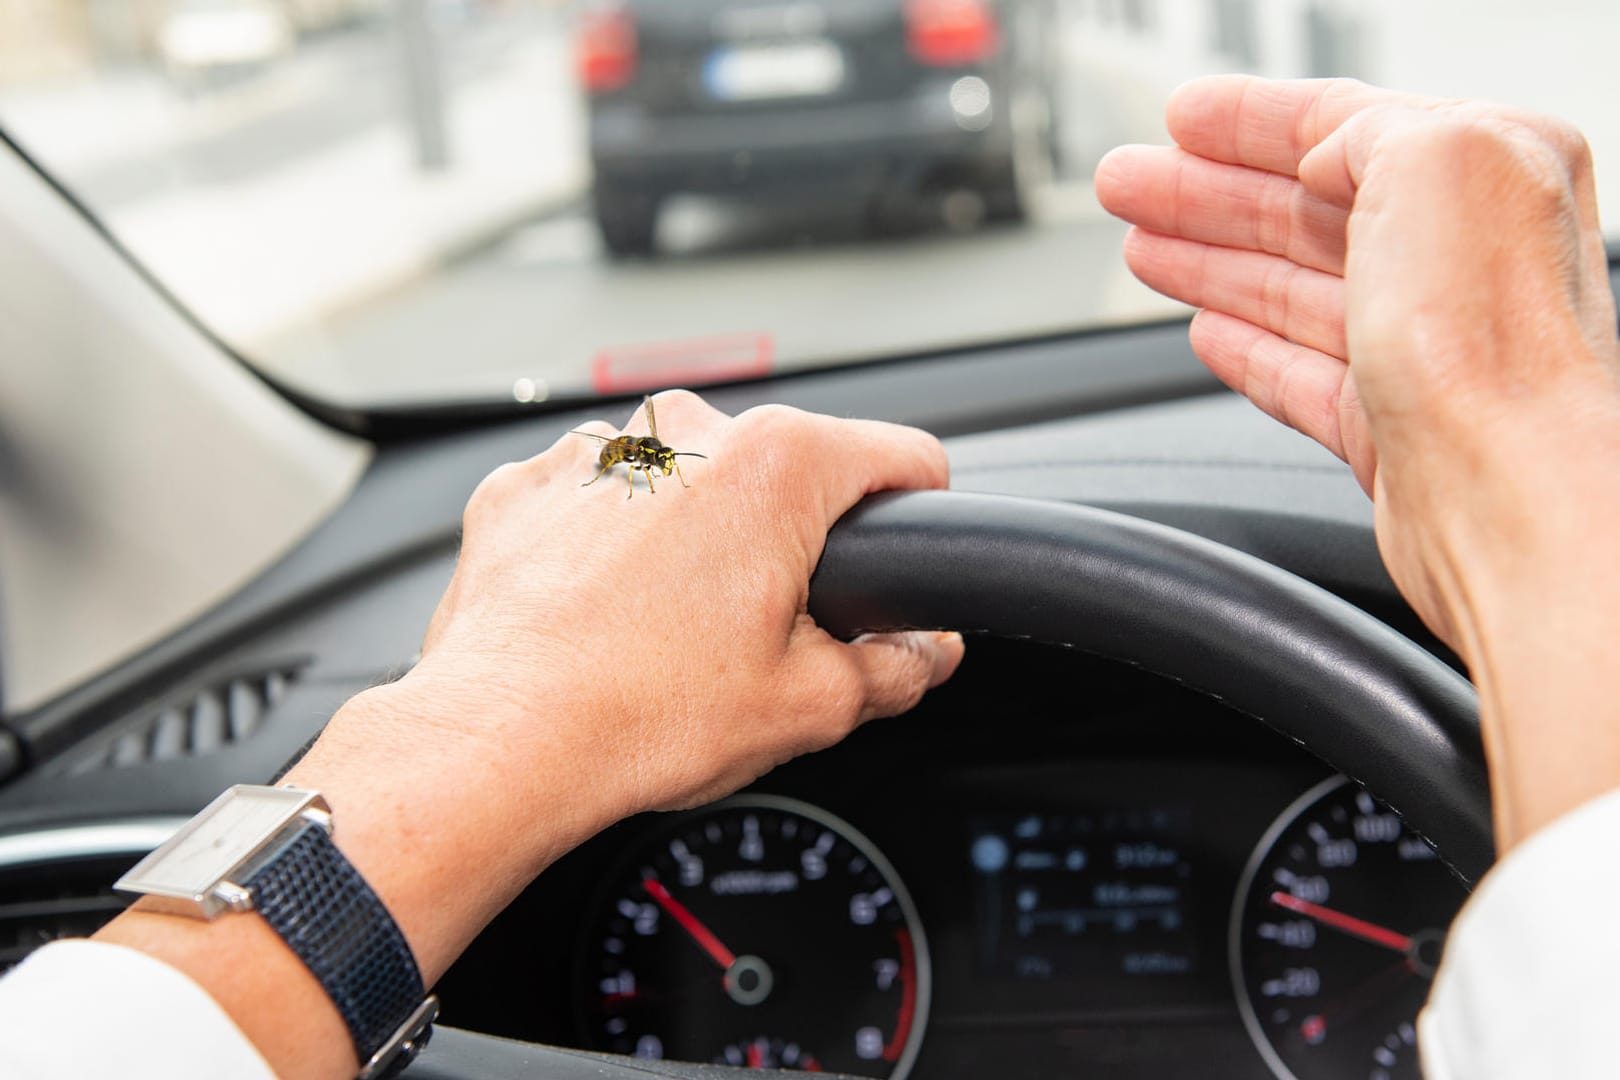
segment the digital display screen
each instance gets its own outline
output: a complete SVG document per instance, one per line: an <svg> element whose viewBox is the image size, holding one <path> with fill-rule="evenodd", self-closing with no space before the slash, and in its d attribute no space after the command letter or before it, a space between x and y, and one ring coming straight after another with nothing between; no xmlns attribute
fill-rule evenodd
<svg viewBox="0 0 1620 1080"><path fill-rule="evenodd" d="M1190 812L1186 807L1165 806L1054 814L999 815L971 821L968 857L976 894L978 951L982 975L1024 981L1068 980L1104 975L1146 978L1191 974L1197 962L1193 899L1197 873L1185 850Z"/></svg>

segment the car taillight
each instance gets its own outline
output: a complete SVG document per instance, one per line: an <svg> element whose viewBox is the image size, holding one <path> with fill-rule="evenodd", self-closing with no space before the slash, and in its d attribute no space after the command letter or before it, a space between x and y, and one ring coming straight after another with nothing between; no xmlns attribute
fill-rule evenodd
<svg viewBox="0 0 1620 1080"><path fill-rule="evenodd" d="M907 0L905 9L908 47L912 57L931 66L952 67L963 66L985 61L998 46L998 31L995 14L986 0Z"/></svg>
<svg viewBox="0 0 1620 1080"><path fill-rule="evenodd" d="M638 47L635 21L632 15L622 8L606 7L589 10L581 16L576 41L576 58L579 77L584 88L590 93L605 93L624 88L634 79L638 61Z"/></svg>

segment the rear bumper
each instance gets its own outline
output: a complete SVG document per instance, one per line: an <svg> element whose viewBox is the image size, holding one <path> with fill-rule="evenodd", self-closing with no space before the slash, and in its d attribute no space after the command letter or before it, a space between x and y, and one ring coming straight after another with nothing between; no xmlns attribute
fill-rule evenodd
<svg viewBox="0 0 1620 1080"><path fill-rule="evenodd" d="M732 112L653 116L635 102L600 102L593 105L590 121L590 148L598 186L644 193L743 193L765 189L847 186L869 187L889 179L955 166L969 167L1005 157L1011 145L1004 100L993 91L989 116L976 124L966 123L950 108L950 79L927 83L905 98L833 105L756 108Z"/></svg>

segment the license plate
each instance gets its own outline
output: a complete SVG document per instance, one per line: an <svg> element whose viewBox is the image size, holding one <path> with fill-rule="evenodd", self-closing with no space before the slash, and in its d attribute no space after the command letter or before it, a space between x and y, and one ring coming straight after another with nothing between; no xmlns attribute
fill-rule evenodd
<svg viewBox="0 0 1620 1080"><path fill-rule="evenodd" d="M826 96L841 88L846 77L843 52L832 42L818 40L787 44L723 47L712 52L705 66L705 84L711 96L720 101L748 101L778 98Z"/></svg>

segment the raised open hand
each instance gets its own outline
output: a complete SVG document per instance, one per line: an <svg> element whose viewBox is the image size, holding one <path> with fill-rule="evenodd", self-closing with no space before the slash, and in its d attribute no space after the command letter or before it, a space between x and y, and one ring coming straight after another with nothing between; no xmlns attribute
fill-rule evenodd
<svg viewBox="0 0 1620 1080"><path fill-rule="evenodd" d="M1106 208L1136 225L1125 243L1131 269L1149 286L1200 308L1190 333L1195 351L1216 374L1272 415L1320 441L1348 462L1371 494L1378 458L1360 396L1379 376L1352 348L1377 330L1410 327L1409 316L1422 307L1491 303L1497 270L1519 268L1524 279L1511 284L1516 297L1532 301L1533 279L1570 283L1576 291L1556 308L1572 312L1593 345L1612 349L1614 322L1586 145L1578 132L1557 120L1499 105L1418 97L1344 80L1278 82L1225 75L1189 83L1171 98L1166 117L1177 147L1125 146L1106 157L1097 170L1097 193ZM1520 234L1499 232L1498 226L1531 228L1545 223L1533 264L1513 247ZM1488 257L1511 250L1503 265Z"/></svg>
<svg viewBox="0 0 1620 1080"><path fill-rule="evenodd" d="M1620 351L1588 149L1580 133L1560 121L1493 104L1417 98L1345 80L1279 82L1218 76L1183 86L1168 103L1173 148L1125 147L1107 156L1097 170L1097 192L1105 207L1135 224L1125 244L1128 263L1144 283L1202 309L1192 322L1191 345L1212 371L1273 416L1313 437L1346 460L1373 499L1379 551L1401 591L1429 626L1463 656L1479 688L1502 848L1616 782L1620 735L1610 687L1591 673L1609 669L1620 607L1620 576L1607 539L1620 525Z"/></svg>

